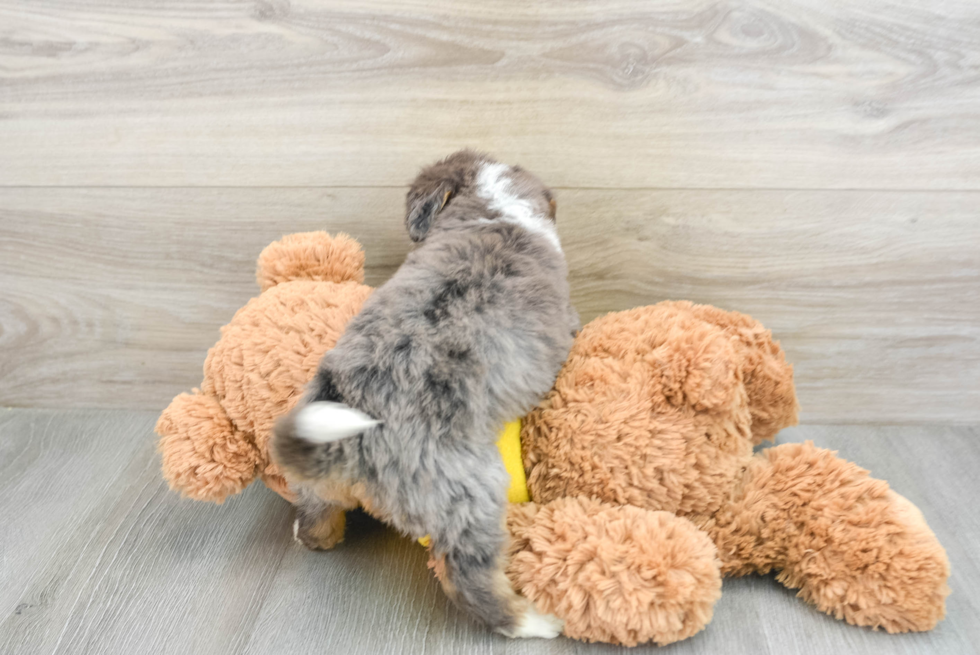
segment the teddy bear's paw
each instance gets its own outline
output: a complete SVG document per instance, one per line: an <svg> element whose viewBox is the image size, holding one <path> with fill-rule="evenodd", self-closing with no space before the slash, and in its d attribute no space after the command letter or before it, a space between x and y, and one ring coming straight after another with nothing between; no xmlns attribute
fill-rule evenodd
<svg viewBox="0 0 980 655"><path fill-rule="evenodd" d="M508 629L497 629L502 634L511 638L538 638L551 639L560 635L564 626L564 621L553 615L540 613L532 603L527 603L526 609L519 619L516 625Z"/></svg>
<svg viewBox="0 0 980 655"><path fill-rule="evenodd" d="M533 513L523 509L512 511L507 524L513 538L512 554L507 573L518 592L565 621L562 632L570 638L631 646L652 641L662 646L691 636L706 626L721 592L720 562L710 537L685 518L665 512L654 512L631 506L616 506L585 498L563 498L538 507Z"/></svg>

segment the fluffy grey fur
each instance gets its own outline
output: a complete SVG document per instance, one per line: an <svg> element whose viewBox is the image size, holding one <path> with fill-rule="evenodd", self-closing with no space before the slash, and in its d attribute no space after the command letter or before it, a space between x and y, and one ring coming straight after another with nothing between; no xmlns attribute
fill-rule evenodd
<svg viewBox="0 0 980 655"><path fill-rule="evenodd" d="M525 415L549 390L570 349L579 318L570 304L566 264L553 229L555 203L550 191L535 177L522 169L496 163L486 155L463 150L422 171L408 194L406 223L411 238L420 243L389 281L377 289L324 359L301 407L277 425L273 454L300 495L296 537L310 547L331 547L342 535L344 510L360 504L414 538L431 535L434 555L445 562L444 589L457 604L497 630L513 636L541 636L525 625L533 611L512 592L503 575L507 475L494 442L504 422ZM364 432L324 443L298 429L298 415L308 403L339 402L380 422Z"/></svg>

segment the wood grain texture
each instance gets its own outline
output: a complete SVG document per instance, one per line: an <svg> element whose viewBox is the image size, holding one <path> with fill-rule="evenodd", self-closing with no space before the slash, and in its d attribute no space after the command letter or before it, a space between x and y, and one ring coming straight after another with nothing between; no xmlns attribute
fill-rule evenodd
<svg viewBox="0 0 980 655"><path fill-rule="evenodd" d="M794 366L804 422L977 422L980 418L980 216L976 213L980 194L881 193L877 192L690 191L570 192L571 225L562 234L569 258L575 301L587 319L606 309L623 309L667 299L687 299L753 315L775 333Z"/></svg>
<svg viewBox="0 0 980 655"><path fill-rule="evenodd" d="M249 298L259 293L254 276L257 256L264 246L288 232L328 228L355 234L367 250L367 281L378 285L401 263L409 244L400 216L400 192L297 190L278 191L238 189L198 190L22 190L0 190L0 284L4 290L0 296L0 385L6 390L0 404L163 408L177 391L200 384L203 356L218 337L218 331Z"/></svg>
<svg viewBox="0 0 980 655"><path fill-rule="evenodd" d="M803 188L980 189L980 39L980 7L972 0L872 0L856 3L691 0L527 3L520 0L481 1L301 0L126 2L57 0L41 4L0 0L0 179L4 185L385 186L406 184L421 163L468 144L525 164L556 186L624 188Z"/></svg>
<svg viewBox="0 0 980 655"><path fill-rule="evenodd" d="M4 490L0 510L5 528L0 539L2 551L0 653L154 653L173 652L240 653L290 538L288 505L269 496L260 506L236 498L222 507L180 500L161 479L152 428L156 416L149 412L20 412L7 410L0 415L0 446L18 455L2 472L16 475L17 483Z"/></svg>
<svg viewBox="0 0 980 655"><path fill-rule="evenodd" d="M980 509L966 500L980 492L975 472L980 466L980 432L974 427L928 427L809 426L782 432L778 442L811 439L868 468L918 505L948 552L953 567L946 618L933 632L897 636L850 626L812 610L768 576L726 581L711 624L697 636L664 649L641 647L630 650L563 639L511 641L489 633L454 610L426 569L424 550L367 518L354 516L345 542L329 553L308 552L291 541L288 504L258 485L220 507L181 500L162 483L151 434L154 412L9 409L0 413L0 618L0 652L27 655L145 653L149 655L176 653L264 653L373 655L390 653L506 655L646 653L759 655L848 653L966 655L978 653L980 597Z"/></svg>
<svg viewBox="0 0 980 655"><path fill-rule="evenodd" d="M601 313L673 299L689 299L751 314L775 332L794 364L805 422L976 422L980 420L980 228L976 213L980 194L969 192L693 191L564 190L559 192L559 228L570 266L574 302L585 321ZM410 247L401 222L403 189L0 189L0 405L163 408L175 394L199 384L205 353L218 337L218 330L257 290L254 281L255 258L263 247L285 232L319 229L350 232L366 247L368 283L379 284L399 265Z"/></svg>

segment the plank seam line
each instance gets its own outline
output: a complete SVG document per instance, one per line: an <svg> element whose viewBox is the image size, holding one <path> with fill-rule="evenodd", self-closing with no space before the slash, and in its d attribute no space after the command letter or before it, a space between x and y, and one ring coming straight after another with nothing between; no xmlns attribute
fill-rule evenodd
<svg viewBox="0 0 980 655"><path fill-rule="evenodd" d="M838 192L865 193L980 193L980 188L934 188L824 187L611 187L565 186L551 185L551 189L567 191L632 191L737 192ZM409 185L212 185L208 186L200 185L0 185L0 190L34 189L43 190L79 190L83 189L106 190L238 190L246 189L267 190L388 189L408 189Z"/></svg>

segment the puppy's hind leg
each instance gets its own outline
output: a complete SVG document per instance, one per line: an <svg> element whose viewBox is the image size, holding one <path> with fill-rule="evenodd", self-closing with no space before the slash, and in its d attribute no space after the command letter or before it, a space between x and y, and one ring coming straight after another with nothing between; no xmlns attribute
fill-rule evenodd
<svg viewBox="0 0 980 655"><path fill-rule="evenodd" d="M332 548L343 540L346 523L346 513L342 506L324 501L318 498L303 494L296 505L296 518L293 525L293 537L300 544L312 550L327 550Z"/></svg>
<svg viewBox="0 0 980 655"><path fill-rule="evenodd" d="M515 593L503 570L503 554L497 553L495 557L488 557L489 553L478 553L468 549L452 549L444 555L444 573L440 580L447 595L459 607L485 623L497 632L512 638L554 638L560 634L564 623L556 617L538 612L531 602Z"/></svg>
<svg viewBox="0 0 980 655"><path fill-rule="evenodd" d="M489 525L480 521L473 521L452 532L461 536L455 539L446 535L434 540L434 552L443 554L440 581L447 594L456 605L485 623L497 632L512 638L555 638L563 630L563 622L555 616L538 613L532 603L515 592L504 572L506 563L503 548L505 537L503 518L504 507L500 506L500 519ZM458 518L460 514L458 505L454 514Z"/></svg>

